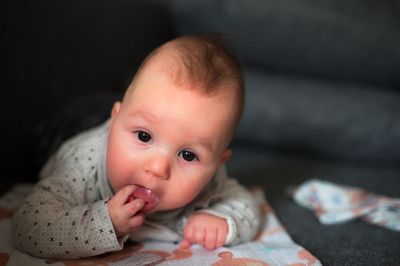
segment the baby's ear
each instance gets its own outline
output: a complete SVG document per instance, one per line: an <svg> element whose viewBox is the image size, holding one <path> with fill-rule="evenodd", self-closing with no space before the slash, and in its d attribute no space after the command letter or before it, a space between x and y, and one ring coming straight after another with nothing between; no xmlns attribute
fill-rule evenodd
<svg viewBox="0 0 400 266"><path fill-rule="evenodd" d="M122 102L118 101L114 103L111 113L111 120L112 118L112 121L119 112L121 107L121 103Z"/></svg>
<svg viewBox="0 0 400 266"><path fill-rule="evenodd" d="M230 158L232 154L232 150L228 148L226 148L222 155L221 159L221 163L225 163Z"/></svg>

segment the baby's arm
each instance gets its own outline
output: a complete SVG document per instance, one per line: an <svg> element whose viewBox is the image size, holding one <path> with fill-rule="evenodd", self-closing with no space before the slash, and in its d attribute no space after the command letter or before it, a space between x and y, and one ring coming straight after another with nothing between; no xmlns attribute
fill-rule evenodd
<svg viewBox="0 0 400 266"><path fill-rule="evenodd" d="M126 230L137 228L143 221L143 217L135 218L136 212L140 210L143 205L140 199L123 204L125 197L134 187L123 189L107 202L106 200L97 200L93 197L77 201L77 191L71 188L75 183L74 178L70 177L71 183L66 182L67 178L48 178L40 182L35 188L33 193L25 200L25 204L15 213L13 220L13 237L15 246L21 250L37 257L54 258L73 258L86 257L122 249L124 239L120 240ZM92 190L92 184L86 183L86 188ZM129 225L125 227L120 224L127 220ZM114 228L112 219L116 219ZM109 208L109 204L115 207Z"/></svg>
<svg viewBox="0 0 400 266"><path fill-rule="evenodd" d="M39 183L35 188L33 193L26 199L24 204L15 214L13 218L13 238L15 246L21 250L37 257L54 258L74 258L91 256L111 251L120 250L123 244L117 239L109 213L106 200L91 201L91 203L79 204L73 201L73 194L78 192L70 189L70 185L60 179L48 178Z"/></svg>
<svg viewBox="0 0 400 266"><path fill-rule="evenodd" d="M219 174L219 186L216 197L220 198L218 201L214 202L207 208L194 213L188 220L185 226L183 233L184 239L181 246L186 247L193 243L197 243L208 249L212 249L214 244L208 243L204 239L213 239L209 242L215 242L215 249L221 246L241 243L251 241L258 232L261 220L260 211L256 198L245 188L239 184L233 179L229 179L223 169ZM218 235L212 236L210 232L218 228ZM206 214L214 218L209 220L202 216ZM223 244L220 242L219 238L224 238ZM228 230L221 229L226 227ZM201 213L203 215L198 217Z"/></svg>

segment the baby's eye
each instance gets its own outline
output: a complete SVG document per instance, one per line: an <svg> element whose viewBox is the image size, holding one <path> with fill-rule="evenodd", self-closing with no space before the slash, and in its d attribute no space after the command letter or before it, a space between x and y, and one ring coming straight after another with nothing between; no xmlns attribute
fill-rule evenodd
<svg viewBox="0 0 400 266"><path fill-rule="evenodd" d="M198 160L198 158L196 154L190 151L184 150L180 152L179 155L182 156L183 159L189 162L196 160Z"/></svg>
<svg viewBox="0 0 400 266"><path fill-rule="evenodd" d="M141 141L146 143L150 141L151 139L151 137L149 133L142 131L137 131L136 134L137 134L137 138Z"/></svg>

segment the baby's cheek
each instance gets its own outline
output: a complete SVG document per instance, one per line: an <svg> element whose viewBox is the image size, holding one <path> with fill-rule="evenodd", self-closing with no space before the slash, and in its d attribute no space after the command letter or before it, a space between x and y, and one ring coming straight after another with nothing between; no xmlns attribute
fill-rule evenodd
<svg viewBox="0 0 400 266"><path fill-rule="evenodd" d="M199 187L193 186L192 187L179 190L177 190L174 194L176 198L177 202L177 204L179 204L182 206L184 206L188 204L195 199L198 194L202 191L203 187Z"/></svg>
<svg viewBox="0 0 400 266"><path fill-rule="evenodd" d="M128 165L121 160L119 161L115 159L110 159L108 164L107 165L107 175L109 183L114 191L116 192L118 191L127 185L129 185L133 184L131 177L134 174L130 174L134 171L125 165Z"/></svg>
<svg viewBox="0 0 400 266"><path fill-rule="evenodd" d="M108 157L107 159L106 168L106 172L110 183L115 191L116 187L114 187L116 184L118 180L118 176L120 176L120 174L118 170L119 168L115 158L111 157Z"/></svg>

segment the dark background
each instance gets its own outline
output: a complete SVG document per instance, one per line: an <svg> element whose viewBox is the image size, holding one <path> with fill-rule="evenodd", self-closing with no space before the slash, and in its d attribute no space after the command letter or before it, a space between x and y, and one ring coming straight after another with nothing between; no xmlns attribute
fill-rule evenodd
<svg viewBox="0 0 400 266"><path fill-rule="evenodd" d="M41 123L45 123L64 108L85 96L103 93L122 94L142 59L154 48L174 35L172 26L168 25L169 19L165 9L159 5L136 1L20 1L3 1L4 25L2 32L2 47L1 51L3 70L1 108L2 117L1 148L3 155L3 174L6 180L34 180L37 168L35 156ZM81 110L75 110L75 113L85 116L85 111L90 117L90 107L80 106Z"/></svg>

